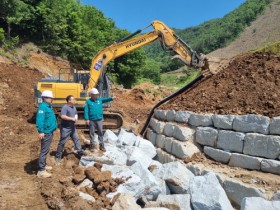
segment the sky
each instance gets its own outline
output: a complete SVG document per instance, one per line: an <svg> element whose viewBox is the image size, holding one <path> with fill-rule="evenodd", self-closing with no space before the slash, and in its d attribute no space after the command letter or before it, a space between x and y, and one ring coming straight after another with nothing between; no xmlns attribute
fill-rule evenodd
<svg viewBox="0 0 280 210"><path fill-rule="evenodd" d="M189 27L198 25L206 21L216 18L220 18L236 8L247 0L138 0L140 1L132 0L80 0L84 4L91 5L102 11L105 17L113 19L117 27L122 29L126 29L131 32L141 29L150 24L154 20L159 20L165 23L169 28L184 29Z"/></svg>

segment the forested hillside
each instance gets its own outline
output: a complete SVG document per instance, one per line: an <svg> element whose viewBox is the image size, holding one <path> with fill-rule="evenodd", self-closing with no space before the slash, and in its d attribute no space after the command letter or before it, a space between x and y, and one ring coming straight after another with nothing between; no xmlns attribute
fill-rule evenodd
<svg viewBox="0 0 280 210"><path fill-rule="evenodd" d="M272 1L270 0L248 0L241 5L235 10L226 15L222 18L218 19L214 19L206 22L195 27L187 28L183 30L175 30L176 33L187 43L195 50L198 52L206 54L212 51L227 45L237 38L241 32L255 20L258 15L262 14L267 5ZM178 67L175 62L171 62L170 56L165 52L160 49L159 43L155 43L155 44L144 47L148 57L153 58L158 61L161 65L161 69L163 72L177 69ZM199 10L198 13L199 16Z"/></svg>
<svg viewBox="0 0 280 210"><path fill-rule="evenodd" d="M92 6L84 5L77 0L0 0L0 43L4 50L11 50L23 43L29 42L33 42L46 52L52 55L59 56L67 59L74 63L78 63L85 68L89 68L92 57L102 48L110 44L114 41L129 34L128 31L117 28L113 20L108 18L104 17L103 13ZM142 74L145 64L145 58L143 49L132 52L126 55L121 58L122 64L117 60L112 64L108 66L111 70L113 65L117 79L122 81L124 85L129 86L135 82Z"/></svg>
<svg viewBox="0 0 280 210"><path fill-rule="evenodd" d="M83 68L89 68L92 58L98 51L116 40L129 34L128 31L117 28L113 20L105 17L102 12L96 9L95 7L82 4L79 0L0 0L0 44L4 50L0 51L0 54L4 55L6 50L10 51L24 43L32 42L51 55L63 57L74 63L80 64ZM225 46L232 41L264 10L266 6L272 0L248 0L238 8L221 19L217 19L206 22L196 27L188 28L184 30L175 30L180 37L195 50L199 52L206 53L221 47ZM115 76L118 82L124 84L125 87L129 87L136 82L146 78L158 84L160 80L160 72L165 72L177 69L183 64L181 62L172 60L169 52L163 51L160 46L159 41L155 43L127 54L117 59L109 64L108 68Z"/></svg>

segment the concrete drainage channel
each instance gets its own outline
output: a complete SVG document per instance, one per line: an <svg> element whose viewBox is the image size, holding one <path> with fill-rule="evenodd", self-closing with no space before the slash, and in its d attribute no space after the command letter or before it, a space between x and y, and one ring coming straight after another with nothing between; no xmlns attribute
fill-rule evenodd
<svg viewBox="0 0 280 210"><path fill-rule="evenodd" d="M273 209L280 209L280 190L272 195L268 195L265 190L209 170L202 168L195 164L190 164L194 156L202 151L211 158L229 165L279 174L279 159L280 145L279 136L272 134L278 122L278 117L271 120L261 116L250 115L242 116L223 116L199 115L194 113L177 111L156 111L155 116L152 120L146 134L148 141L122 128L118 134L107 129L105 133L104 138L107 151L103 155L94 154L82 157L79 166L87 168L91 167L98 163L102 163L101 172L110 171L113 179L122 179L114 192L107 193L106 197L114 201L113 210L123 209L180 209L184 210L189 209L199 210L204 209L240 209L244 210ZM79 185L92 185L90 180L86 178ZM262 140L262 146L266 148L263 152L259 146Z"/></svg>

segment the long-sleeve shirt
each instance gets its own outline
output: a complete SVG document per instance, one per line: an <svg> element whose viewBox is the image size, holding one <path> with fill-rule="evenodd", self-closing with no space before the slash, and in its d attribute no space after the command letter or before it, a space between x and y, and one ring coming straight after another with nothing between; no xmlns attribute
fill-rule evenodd
<svg viewBox="0 0 280 210"><path fill-rule="evenodd" d="M47 134L51 133L56 130L57 126L57 124L56 117L54 113L51 105L45 102L44 102L38 107L36 117L36 126L39 133L43 133Z"/></svg>
<svg viewBox="0 0 280 210"><path fill-rule="evenodd" d="M105 103L109 102L113 100L110 96L109 98L98 98L95 100L91 99L93 98L88 99L85 103L84 110L84 119L87 120L102 120L103 118L103 109L102 104Z"/></svg>

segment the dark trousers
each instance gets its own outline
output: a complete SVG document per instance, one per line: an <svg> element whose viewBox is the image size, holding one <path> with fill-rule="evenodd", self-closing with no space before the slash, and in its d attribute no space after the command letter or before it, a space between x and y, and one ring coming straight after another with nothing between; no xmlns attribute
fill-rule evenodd
<svg viewBox="0 0 280 210"><path fill-rule="evenodd" d="M56 158L61 159L63 149L65 144L69 138L70 136L72 140L73 140L75 149L76 151L77 149L78 153L81 152L82 152L82 150L81 146L77 132L76 127L71 127L67 128L65 127L61 127L60 132L60 141L59 141L56 153Z"/></svg>
<svg viewBox="0 0 280 210"><path fill-rule="evenodd" d="M95 140L94 142L94 137L95 129L97 129L98 138L99 142L99 144L103 144L103 120L92 120L94 121L90 121L90 144L96 144Z"/></svg>
<svg viewBox="0 0 280 210"><path fill-rule="evenodd" d="M50 148L52 140L53 140L53 133L49 134L45 134L45 136L41 141L41 149L39 157L39 171L43 171L45 170L46 162L46 158Z"/></svg>

